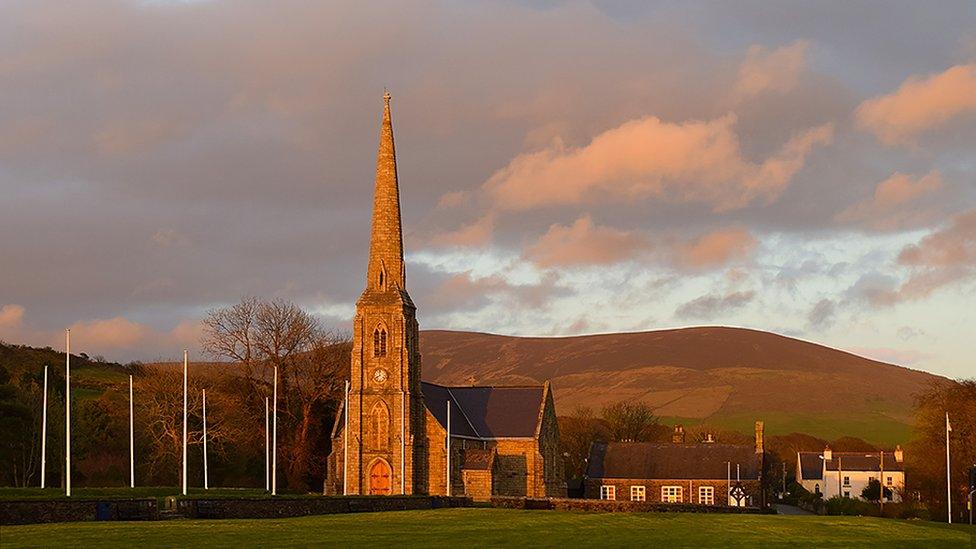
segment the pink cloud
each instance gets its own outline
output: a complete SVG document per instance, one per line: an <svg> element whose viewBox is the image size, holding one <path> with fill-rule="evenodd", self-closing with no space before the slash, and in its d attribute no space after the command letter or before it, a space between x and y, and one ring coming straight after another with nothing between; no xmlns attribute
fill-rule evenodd
<svg viewBox="0 0 976 549"><path fill-rule="evenodd" d="M939 126L960 115L976 111L976 63L954 66L943 72L923 78L915 76L909 78L894 92L864 101L856 111L857 122L863 128L873 133L883 142L890 145L910 143L918 135Z"/></svg>
<svg viewBox="0 0 976 549"><path fill-rule="evenodd" d="M740 66L737 80L734 89L734 95L740 99L756 96L767 91L782 93L788 92L796 86L799 76L806 66L806 54L810 44L803 40L798 40L789 45L770 51L760 45L754 45L749 48L746 58Z"/></svg>
<svg viewBox="0 0 976 549"><path fill-rule="evenodd" d="M924 176L916 178L902 173L896 173L878 184L872 197L853 205L835 216L835 220L846 223L862 223L879 230L890 230L923 226L929 223L941 213L938 208L925 206L923 198L939 193L943 187L942 177L936 169Z"/></svg>
<svg viewBox="0 0 976 549"><path fill-rule="evenodd" d="M133 354L144 356L148 352L163 355L175 355L183 348L195 348L199 343L203 325L197 320L183 320L170 330L162 330L118 316L110 319L79 320L70 325L73 352L84 352L92 355L101 354L110 355L113 359L125 361ZM7 304L0 307L0 340L11 343L50 347L63 350L65 332L37 329L25 322L26 312L24 307L16 304Z"/></svg>
<svg viewBox="0 0 976 549"><path fill-rule="evenodd" d="M748 257L757 245L757 241L747 230L733 228L714 231L703 235L690 241L678 244L674 249L675 261L680 266L695 268L713 267L726 264L732 261Z"/></svg>
<svg viewBox="0 0 976 549"><path fill-rule="evenodd" d="M493 174L484 186L498 208L509 210L527 210L545 206L600 201L624 201L656 196L679 202L699 202L711 204L716 211L741 208L758 199L768 203L776 199L805 161L813 146L831 143L834 127L829 124L809 129L788 141L778 153L757 164L744 159L734 128L736 117L732 114L709 121L692 121L679 124L665 122L653 116L632 120L598 135L584 147L566 147L558 140L546 149L517 156L504 168Z"/></svg>
<svg viewBox="0 0 976 549"><path fill-rule="evenodd" d="M631 256L636 252L647 247L648 243L641 235L594 224L589 215L578 218L571 226L552 224L543 236L526 250L526 256L540 266L595 265L615 263Z"/></svg>
<svg viewBox="0 0 976 549"><path fill-rule="evenodd" d="M474 247L487 245L491 240L492 234L494 227L494 216L490 213L477 220L456 230L443 233L436 235L431 239L431 243L435 246L452 247L450 246L463 247Z"/></svg>

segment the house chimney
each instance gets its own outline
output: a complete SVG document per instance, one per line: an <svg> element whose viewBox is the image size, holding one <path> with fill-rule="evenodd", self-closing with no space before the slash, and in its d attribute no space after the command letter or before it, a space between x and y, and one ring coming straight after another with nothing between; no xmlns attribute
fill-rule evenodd
<svg viewBox="0 0 976 549"><path fill-rule="evenodd" d="M760 454L764 453L764 421L755 421L755 450L756 454Z"/></svg>
<svg viewBox="0 0 976 549"><path fill-rule="evenodd" d="M714 443L715 441L714 435L712 433L708 432L709 433L706 433L704 442L707 443Z"/></svg>
<svg viewBox="0 0 976 549"><path fill-rule="evenodd" d="M680 425L675 425L672 440L674 444L685 444L685 432L683 426L679 424Z"/></svg>
<svg viewBox="0 0 976 549"><path fill-rule="evenodd" d="M832 451L828 446L824 448L823 455L823 459L826 461L831 461L832 459Z"/></svg>
<svg viewBox="0 0 976 549"><path fill-rule="evenodd" d="M894 452L895 461L898 463L902 463L904 460L903 451L900 445L896 445Z"/></svg>

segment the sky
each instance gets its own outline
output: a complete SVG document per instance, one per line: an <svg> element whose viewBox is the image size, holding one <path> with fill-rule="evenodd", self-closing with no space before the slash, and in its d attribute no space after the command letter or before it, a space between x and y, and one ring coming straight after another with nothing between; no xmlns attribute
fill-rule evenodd
<svg viewBox="0 0 976 549"><path fill-rule="evenodd" d="M738 2L518 1L502 2L92 1L75 3L7 0L0 7L0 340L63 348L63 329L72 328L72 349L120 361L175 358L185 346L199 355L200 320L208 310L251 296L288 299L317 314L327 327L348 332L365 276L373 179L384 88L392 94L409 288L423 328L550 336L716 325L755 327L954 378L976 377L971 341L976 331L976 5L969 1Z"/></svg>

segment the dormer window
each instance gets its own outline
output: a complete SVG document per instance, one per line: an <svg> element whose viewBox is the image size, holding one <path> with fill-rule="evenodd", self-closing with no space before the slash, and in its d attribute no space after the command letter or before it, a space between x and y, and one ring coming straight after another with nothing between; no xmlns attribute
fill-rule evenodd
<svg viewBox="0 0 976 549"><path fill-rule="evenodd" d="M387 346L387 332L382 326L375 328L373 335L373 357L381 357L386 356Z"/></svg>

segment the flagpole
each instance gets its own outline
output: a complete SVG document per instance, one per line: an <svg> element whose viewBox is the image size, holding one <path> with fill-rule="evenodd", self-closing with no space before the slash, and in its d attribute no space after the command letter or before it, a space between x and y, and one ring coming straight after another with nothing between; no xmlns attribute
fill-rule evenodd
<svg viewBox="0 0 976 549"><path fill-rule="evenodd" d="M184 364L183 373L183 410L182 455L182 495L187 495L187 412L188 384L187 380L188 374L188 351L184 348L183 359Z"/></svg>
<svg viewBox="0 0 976 549"><path fill-rule="evenodd" d="M269 408L269 400L266 396L264 400L265 406L265 449L266 479L265 492L270 491L270 451Z"/></svg>
<svg viewBox="0 0 976 549"><path fill-rule="evenodd" d="M446 453L446 495L451 497L451 451L450 447L451 439L451 434L450 430L451 424L451 401L447 400L447 422L446 445L447 452Z"/></svg>
<svg viewBox="0 0 976 549"><path fill-rule="evenodd" d="M343 495L348 495L348 440L350 436L349 429L349 398L350 384L349 380L346 380L345 385L344 421L343 440Z"/></svg>
<svg viewBox="0 0 976 549"><path fill-rule="evenodd" d="M273 402L273 426L272 449L272 476L271 480L272 490L272 495L276 495L276 484L277 477L276 473L277 457L277 395L278 369L276 364L274 371Z"/></svg>
<svg viewBox="0 0 976 549"><path fill-rule="evenodd" d="M133 394L133 377L130 373L129 380L129 390L130 404L129 408L130 416L130 483L130 488L134 488L134 417Z"/></svg>
<svg viewBox="0 0 976 549"><path fill-rule="evenodd" d="M66 384L65 397L65 437L66 453L65 457L66 461L65 479L66 495L69 498L71 494L71 467L70 418L70 329L66 329L66 373L65 380Z"/></svg>
<svg viewBox="0 0 976 549"><path fill-rule="evenodd" d="M209 490L208 475L207 448L207 427L206 404L206 392L203 388L202 393L203 428L203 458L204 480L204 489Z"/></svg>
<svg viewBox="0 0 976 549"><path fill-rule="evenodd" d="M947 509L948 523L952 524L952 504L951 500L952 496L951 481L950 456L949 443L949 434L951 431L951 427L949 420L948 411L945 415L946 419L946 459L947 481Z"/></svg>
<svg viewBox="0 0 976 549"><path fill-rule="evenodd" d="M46 482L46 447L47 411L48 379L48 366L45 364L44 373L44 387L42 421L42 437L41 476L41 489L45 488Z"/></svg>

